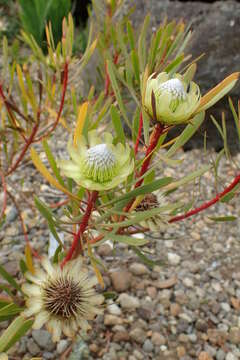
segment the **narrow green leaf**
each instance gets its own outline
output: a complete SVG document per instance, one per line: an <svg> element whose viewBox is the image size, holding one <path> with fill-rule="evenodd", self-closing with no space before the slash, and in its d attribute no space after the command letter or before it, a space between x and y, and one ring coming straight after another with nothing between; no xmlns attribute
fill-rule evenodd
<svg viewBox="0 0 240 360"><path fill-rule="evenodd" d="M136 246L133 246L131 247L133 251L134 251L141 261L151 269L153 269L154 266L159 265L163 265L163 262L159 260L158 261L154 261L150 259L141 252Z"/></svg>
<svg viewBox="0 0 240 360"><path fill-rule="evenodd" d="M217 217L210 217L208 218L216 222L220 222L233 221L237 220L238 218L234 216L224 216L220 217L221 216Z"/></svg>
<svg viewBox="0 0 240 360"><path fill-rule="evenodd" d="M45 151L47 158L52 169L57 179L61 185L65 187L64 181L63 180L60 174L60 172L57 166L56 162L48 144L46 138L42 143L44 151Z"/></svg>
<svg viewBox="0 0 240 360"><path fill-rule="evenodd" d="M125 145L126 141L124 131L122 125L120 116L118 112L118 111L114 105L111 105L110 111L111 117L116 134L117 134L118 142L120 141L121 143Z"/></svg>
<svg viewBox="0 0 240 360"><path fill-rule="evenodd" d="M123 243L134 246L142 246L148 243L148 240L144 239L145 238L140 238L123 235L110 234L105 237L111 240L118 242Z"/></svg>
<svg viewBox="0 0 240 360"><path fill-rule="evenodd" d="M5 270L3 266L0 265L0 275L11 285L17 290L21 292L22 292L21 288L17 283L13 277Z"/></svg>

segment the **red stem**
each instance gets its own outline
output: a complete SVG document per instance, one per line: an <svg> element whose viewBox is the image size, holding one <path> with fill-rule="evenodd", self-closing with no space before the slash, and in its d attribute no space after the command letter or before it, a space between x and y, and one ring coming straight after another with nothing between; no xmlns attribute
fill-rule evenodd
<svg viewBox="0 0 240 360"><path fill-rule="evenodd" d="M139 122L138 135L136 141L134 151L136 157L136 154L137 156L139 143L141 136L143 124L143 120L142 111L140 114Z"/></svg>
<svg viewBox="0 0 240 360"><path fill-rule="evenodd" d="M40 141L47 137L48 136L54 131L58 124L61 116L64 104L68 81L68 62L66 62L64 66L63 83L63 87L61 99L60 106L57 115L56 119L52 126L47 132L37 139L34 141Z"/></svg>
<svg viewBox="0 0 240 360"><path fill-rule="evenodd" d="M84 215L81 222L77 233L75 234L73 242L66 256L61 265L62 268L72 257L74 252L76 249L80 239L88 224L89 219L91 215L91 213L93 209L98 196L98 191L93 191L89 199L87 207Z"/></svg>
<svg viewBox="0 0 240 360"><path fill-rule="evenodd" d="M169 220L169 223L180 221L198 213L210 207L219 201L227 194L236 187L236 186L240 181L240 174L236 176L232 182L225 190L220 193L217 194L216 197L209 201L203 204L199 207L192 210L182 215L179 215L174 217Z"/></svg>
<svg viewBox="0 0 240 360"><path fill-rule="evenodd" d="M145 174L148 169L153 153L154 150L158 143L159 138L163 132L164 128L160 123L157 123L152 133L150 138L150 142L148 147L146 151L145 158L142 165L140 172L137 177L141 177ZM128 212L134 202L134 199L132 199L125 208L124 211L127 212ZM139 179L135 185L135 189L136 188L142 185L144 179L142 178L140 180Z"/></svg>

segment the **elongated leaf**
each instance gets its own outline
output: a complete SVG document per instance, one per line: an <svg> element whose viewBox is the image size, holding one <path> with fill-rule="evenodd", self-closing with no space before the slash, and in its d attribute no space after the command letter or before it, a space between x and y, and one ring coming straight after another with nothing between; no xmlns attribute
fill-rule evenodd
<svg viewBox="0 0 240 360"><path fill-rule="evenodd" d="M208 218L216 222L220 222L233 221L237 220L238 218L234 216L224 216L220 217L221 216L217 217L210 217Z"/></svg>
<svg viewBox="0 0 240 360"><path fill-rule="evenodd" d="M5 306L0 309L0 319L1 317L5 317L12 316L18 314L22 311L23 311L23 308L20 307L14 303L11 303Z"/></svg>
<svg viewBox="0 0 240 360"><path fill-rule="evenodd" d="M240 141L240 115L237 115L237 113L235 109L232 101L230 97L229 98L229 105L232 112L232 113L234 120L238 135L239 143Z"/></svg>
<svg viewBox="0 0 240 360"><path fill-rule="evenodd" d="M88 102L86 101L80 106L78 112L78 116L76 126L74 133L73 142L75 147L76 146L77 146L78 141L80 138L81 137L84 126L85 121L87 113L88 106Z"/></svg>
<svg viewBox="0 0 240 360"><path fill-rule="evenodd" d="M13 277L5 270L3 266L0 265L0 275L11 285L17 290L21 292L22 292L21 288L17 283Z"/></svg>
<svg viewBox="0 0 240 360"><path fill-rule="evenodd" d="M45 138L42 143L44 151L45 151L47 158L52 169L54 174L59 182L62 186L65 186L64 182L60 174L60 172L57 166L56 162L48 144Z"/></svg>
<svg viewBox="0 0 240 360"><path fill-rule="evenodd" d="M32 320L25 320L25 318L21 316L18 316L3 333L0 338L0 352L8 351L10 347L12 347L20 338L26 334L26 333L31 327L34 321Z"/></svg>
<svg viewBox="0 0 240 360"><path fill-rule="evenodd" d="M196 111L197 112L208 109L208 108L212 106L229 92L235 85L238 80L240 73L238 72L232 74L226 78L220 83L206 94L206 95L202 97L200 104Z"/></svg>
<svg viewBox="0 0 240 360"><path fill-rule="evenodd" d="M177 139L176 141L167 152L166 157L170 157L174 155L178 149L184 145L193 135L197 130L199 128L203 121L205 116L205 112L202 112L198 114L194 116L194 117L181 134Z"/></svg>
<svg viewBox="0 0 240 360"><path fill-rule="evenodd" d="M118 142L120 141L124 146L126 141L124 131L122 126L121 119L117 110L115 106L113 104L110 109L111 116L114 128L117 135Z"/></svg>
<svg viewBox="0 0 240 360"><path fill-rule="evenodd" d="M26 264L29 271L33 274L35 274L35 271L33 263L31 250L29 245L27 244L25 247L25 252Z"/></svg>
<svg viewBox="0 0 240 360"><path fill-rule="evenodd" d="M151 269L155 266L158 265L162 265L163 263L163 262L159 260L155 261L154 261L150 259L145 255L143 253L138 247L134 246L132 246L132 250L136 253L140 260Z"/></svg>
<svg viewBox="0 0 240 360"><path fill-rule="evenodd" d="M108 239L118 242L123 243L134 246L142 246L148 243L148 240L144 239L145 238L140 238L123 235L109 234L111 235L107 235Z"/></svg>

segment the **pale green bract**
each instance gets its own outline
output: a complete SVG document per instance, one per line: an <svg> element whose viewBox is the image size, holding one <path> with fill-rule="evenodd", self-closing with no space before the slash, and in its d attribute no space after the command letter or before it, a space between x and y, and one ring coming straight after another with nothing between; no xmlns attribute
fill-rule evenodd
<svg viewBox="0 0 240 360"><path fill-rule="evenodd" d="M201 99L200 90L197 84L191 81L189 83L185 82L183 77L179 74L174 74L174 76L170 78L169 74L163 72L159 74L153 73L148 79L146 85L145 95L142 101L146 112L155 120L167 125L172 125L187 122L199 105Z"/></svg>
<svg viewBox="0 0 240 360"><path fill-rule="evenodd" d="M100 138L95 130L88 132L88 139L89 147L87 146L87 142L83 136L79 139L76 146L71 142L68 143L68 152L72 160L59 160L58 163L60 168L65 175L73 179L76 183L89 190L93 190L100 191L112 189L121 183L133 172L134 166L134 162L131 156L130 149L128 145L125 146L121 143L114 145L112 135L109 133L104 133L103 139Z"/></svg>

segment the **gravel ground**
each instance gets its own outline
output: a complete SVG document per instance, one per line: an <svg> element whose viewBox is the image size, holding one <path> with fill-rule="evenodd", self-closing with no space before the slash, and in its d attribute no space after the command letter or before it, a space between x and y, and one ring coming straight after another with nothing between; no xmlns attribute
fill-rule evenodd
<svg viewBox="0 0 240 360"><path fill-rule="evenodd" d="M228 205L220 203L193 218L177 223L156 234L144 235L150 239L149 245L145 247L152 259L161 261L151 271L127 247L119 244L113 254L110 244L102 244L96 252L110 271L104 273L105 290L117 292L116 301L108 300L105 314L97 318L91 334L78 340L74 346L65 338L56 346L52 343L50 336L45 330L34 331L23 338L11 351L10 359L29 359L37 356L43 359L62 359L146 360L150 359L163 360L187 360L191 359L208 360L212 359L223 360L240 360L240 262L239 221L215 223L208 216L238 215L237 197ZM24 250L24 239L21 228L17 220L17 211L10 203L7 210L7 223L0 233L1 246L0 262L14 276L19 273L18 263ZM161 170L165 175L179 178L217 157L216 153L197 149L186 153L179 151L175 157L184 161L175 168L165 166ZM33 245L39 252L46 251L49 235L45 221L36 213L29 209L22 212L29 231L29 237ZM23 185L22 198L18 201L20 207L23 197L27 197L32 188L48 202L58 201L61 197L42 180L39 174L35 173L33 166L29 165L26 169L28 174L28 179ZM195 193L197 205L203 200L212 198L216 192L216 185L212 173L208 172L201 178L200 185L189 185L181 195L181 200L190 201ZM219 167L219 189L232 180L236 171L228 161L222 160ZM13 190L20 179L16 173L11 179ZM55 145L59 153L64 151L60 138ZM233 158L235 164L240 164L240 154ZM176 192L171 195L172 202L180 196ZM7 323L0 323L0 328L5 328Z"/></svg>

